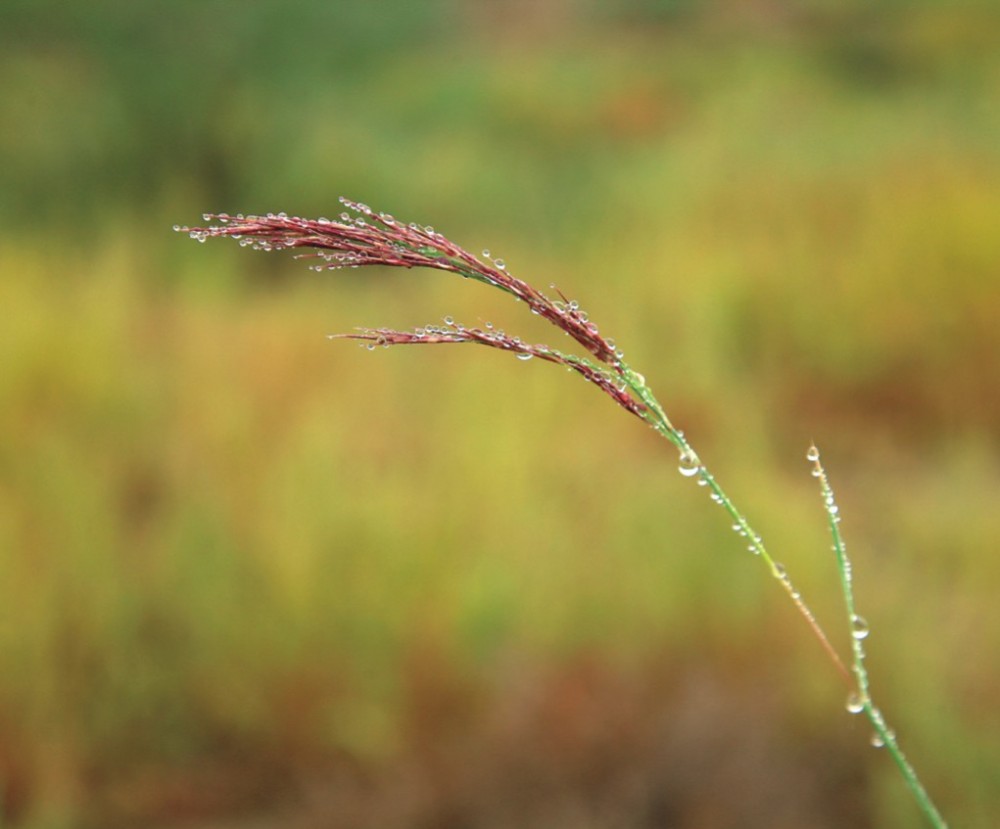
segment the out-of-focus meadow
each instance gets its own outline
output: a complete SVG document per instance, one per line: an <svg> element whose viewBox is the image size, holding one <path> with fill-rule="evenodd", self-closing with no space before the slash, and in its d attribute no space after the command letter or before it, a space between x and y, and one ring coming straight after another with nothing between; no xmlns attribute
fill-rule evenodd
<svg viewBox="0 0 1000 829"><path fill-rule="evenodd" d="M340 193L437 228L475 252L487 246L519 277L561 287L613 336L800 586L842 651L847 639L820 499L803 454L813 438L824 451L853 559L875 693L941 809L957 827L991 827L1000 819L1000 507L1000 12L986 4L721 2L266 2L4 2L0 12L0 811L8 827L684 827L917 827L923 824L887 756L868 747L868 726L843 710L846 689L775 582L729 530L729 520L678 469L672 448L566 372L476 348L361 350L323 335L361 325L420 326L448 314L551 342L554 333L497 292L434 273L362 271L316 274L289 258L194 242L169 230L210 210L333 215Z"/></svg>

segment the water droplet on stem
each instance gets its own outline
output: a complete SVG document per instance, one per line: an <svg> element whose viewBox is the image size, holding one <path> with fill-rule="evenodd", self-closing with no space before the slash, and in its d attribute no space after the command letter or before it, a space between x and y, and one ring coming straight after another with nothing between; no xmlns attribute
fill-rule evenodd
<svg viewBox="0 0 1000 829"><path fill-rule="evenodd" d="M864 701L861 695L857 691L853 691L848 694L845 706L847 711L852 714L860 714L864 709Z"/></svg>
<svg viewBox="0 0 1000 829"><path fill-rule="evenodd" d="M686 477L691 477L698 474L701 468L700 458L689 448L682 451L679 458L679 470L682 475Z"/></svg>

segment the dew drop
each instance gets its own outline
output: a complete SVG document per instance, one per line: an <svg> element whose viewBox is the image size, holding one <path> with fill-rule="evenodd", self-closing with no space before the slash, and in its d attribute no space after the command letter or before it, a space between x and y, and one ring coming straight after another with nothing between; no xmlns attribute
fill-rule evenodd
<svg viewBox="0 0 1000 829"><path fill-rule="evenodd" d="M453 317L449 316L445 316L443 320L445 324L449 326L453 326L454 325L454 321Z"/></svg>
<svg viewBox="0 0 1000 829"><path fill-rule="evenodd" d="M527 352L523 352L516 355L517 359L524 361L530 360L534 355Z"/></svg>
<svg viewBox="0 0 1000 829"><path fill-rule="evenodd" d="M774 562L772 566L772 570L776 578L783 580L787 580L787 572L785 567L782 563L778 562Z"/></svg>
<svg viewBox="0 0 1000 829"><path fill-rule="evenodd" d="M370 351L374 351L376 347L375 343L371 342L370 342L365 345L366 349Z"/></svg>
<svg viewBox="0 0 1000 829"><path fill-rule="evenodd" d="M646 383L646 380L643 374L637 372L633 372L632 375L634 382L640 387L645 387Z"/></svg>
<svg viewBox="0 0 1000 829"><path fill-rule="evenodd" d="M864 709L864 701L861 695L857 691L853 691L848 694L845 706L847 711L852 714L860 714Z"/></svg>
<svg viewBox="0 0 1000 829"><path fill-rule="evenodd" d="M484 249L482 252L482 256L487 259L491 259L491 253L489 249Z"/></svg>
<svg viewBox="0 0 1000 829"><path fill-rule="evenodd" d="M870 631L868 623L861 615L854 614L851 620L851 632L854 639L859 641L868 637Z"/></svg>
<svg viewBox="0 0 1000 829"><path fill-rule="evenodd" d="M506 266L503 259L495 259L494 264L498 270L505 270Z"/></svg>
<svg viewBox="0 0 1000 829"><path fill-rule="evenodd" d="M885 741L879 733L876 732L871 735L870 744L875 748L883 748L885 745Z"/></svg>
<svg viewBox="0 0 1000 829"><path fill-rule="evenodd" d="M701 468L700 460L696 454L690 449L686 449L681 452L679 460L679 470L682 475L686 477L691 477L697 474Z"/></svg>
<svg viewBox="0 0 1000 829"><path fill-rule="evenodd" d="M815 446L811 446L807 452L806 459L811 462L815 462L819 460L820 454L818 448Z"/></svg>

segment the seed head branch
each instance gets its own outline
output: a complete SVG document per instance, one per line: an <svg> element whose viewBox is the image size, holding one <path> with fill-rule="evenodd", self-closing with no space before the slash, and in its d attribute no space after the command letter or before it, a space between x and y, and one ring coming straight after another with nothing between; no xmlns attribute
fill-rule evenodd
<svg viewBox="0 0 1000 829"><path fill-rule="evenodd" d="M374 329L362 328L355 333L330 335L331 338L366 341L371 349L380 346L474 343L513 353L519 358L525 360L533 358L563 366L575 372L598 387L624 409L645 421L648 414L647 407L630 395L618 378L607 370L585 359L560 352L543 344L529 344L489 326L485 329L476 327L470 328L447 321L444 327L428 326L410 331L381 328Z"/></svg>

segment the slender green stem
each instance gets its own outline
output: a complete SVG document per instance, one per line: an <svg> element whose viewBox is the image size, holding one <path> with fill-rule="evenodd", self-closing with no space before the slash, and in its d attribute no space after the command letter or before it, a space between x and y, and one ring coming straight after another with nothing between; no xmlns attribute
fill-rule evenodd
<svg viewBox="0 0 1000 829"><path fill-rule="evenodd" d="M856 611L853 589L852 567L846 551L846 546L839 528L840 521L839 510L817 448L813 445L806 456L813 464L813 474L819 481L837 561L848 624L851 632L852 670L858 687L848 699L848 710L853 713L864 712L874 729L872 744L876 747L885 747L896 764L922 812L935 829L947 829L947 824L935 806L912 766L900 748L894 731L888 725L881 711L873 702L870 691L870 682L865 663L865 653L863 641L869 634L868 624Z"/></svg>

